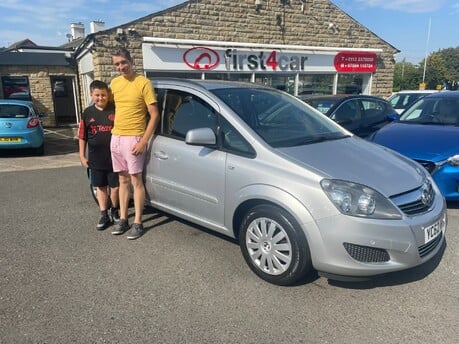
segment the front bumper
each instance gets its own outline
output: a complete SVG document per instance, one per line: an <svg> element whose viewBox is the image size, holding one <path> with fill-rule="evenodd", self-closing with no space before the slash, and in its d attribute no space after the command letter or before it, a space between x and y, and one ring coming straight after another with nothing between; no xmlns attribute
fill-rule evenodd
<svg viewBox="0 0 459 344"><path fill-rule="evenodd" d="M425 213L413 216L406 216L401 220L376 220L347 216L339 214L316 221L317 231L307 231L314 268L324 274L357 277L370 276L408 269L420 265L434 257L440 249L444 241L447 224L447 215L446 204L443 198L438 193L431 209ZM426 231L431 229L437 231L438 235L432 239L426 239Z"/></svg>

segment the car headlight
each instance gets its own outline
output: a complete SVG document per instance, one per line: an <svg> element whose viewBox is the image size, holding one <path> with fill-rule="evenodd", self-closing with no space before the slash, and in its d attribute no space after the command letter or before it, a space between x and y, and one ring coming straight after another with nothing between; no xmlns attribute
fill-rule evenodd
<svg viewBox="0 0 459 344"><path fill-rule="evenodd" d="M346 181L338 180L322 179L321 186L328 197L341 213L351 216L379 219L401 219L402 216L399 210L384 196L375 190L364 185L359 184Z"/></svg>
<svg viewBox="0 0 459 344"><path fill-rule="evenodd" d="M459 154L453 156L447 159L448 163L449 163L454 166L459 166Z"/></svg>

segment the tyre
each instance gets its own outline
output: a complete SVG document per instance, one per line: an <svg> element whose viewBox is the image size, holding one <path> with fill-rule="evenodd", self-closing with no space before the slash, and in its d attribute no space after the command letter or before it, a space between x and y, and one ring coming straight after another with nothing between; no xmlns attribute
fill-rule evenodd
<svg viewBox="0 0 459 344"><path fill-rule="evenodd" d="M291 285L305 277L312 269L309 247L305 236L301 228L289 213L279 207L266 204L256 206L249 211L244 218L241 225L239 238L239 242L242 253L246 262L255 273L264 280L270 283L278 285Z"/></svg>

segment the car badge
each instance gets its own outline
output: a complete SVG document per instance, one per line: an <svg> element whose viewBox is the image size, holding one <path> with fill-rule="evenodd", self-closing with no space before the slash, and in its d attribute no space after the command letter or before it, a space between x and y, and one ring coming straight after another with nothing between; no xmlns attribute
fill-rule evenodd
<svg viewBox="0 0 459 344"><path fill-rule="evenodd" d="M11 128L12 127L12 123L8 122L5 122L4 125L6 128Z"/></svg>
<svg viewBox="0 0 459 344"><path fill-rule="evenodd" d="M423 205L428 206L429 206L432 204L433 200L433 191L432 186L429 181L423 185L423 187L421 197L421 201Z"/></svg>

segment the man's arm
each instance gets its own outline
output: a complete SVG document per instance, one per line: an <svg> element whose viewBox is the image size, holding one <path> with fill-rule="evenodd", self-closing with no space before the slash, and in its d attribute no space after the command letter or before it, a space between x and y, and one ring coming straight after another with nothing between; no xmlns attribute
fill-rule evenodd
<svg viewBox="0 0 459 344"><path fill-rule="evenodd" d="M149 120L144 134L142 138L138 144L133 147L133 154L139 154L143 153L146 149L149 141L153 135L159 122L159 113L158 108L156 103L150 104L146 107L150 116L150 120Z"/></svg>

